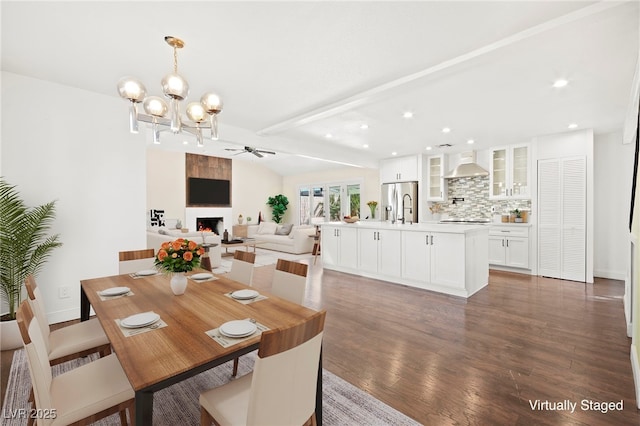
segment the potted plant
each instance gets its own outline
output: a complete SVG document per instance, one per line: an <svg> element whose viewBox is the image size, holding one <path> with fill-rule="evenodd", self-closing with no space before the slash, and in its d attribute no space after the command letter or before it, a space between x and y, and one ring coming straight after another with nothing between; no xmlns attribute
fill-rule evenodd
<svg viewBox="0 0 640 426"><path fill-rule="evenodd" d="M289 202L286 196L282 195L283 194L278 194L273 197L269 197L267 203L272 209L272 216L275 223L280 223L287 209L287 206Z"/></svg>
<svg viewBox="0 0 640 426"><path fill-rule="evenodd" d="M47 235L52 222L55 217L55 200L40 206L29 208L21 198L15 186L11 185L3 179L0 179L0 282L3 300L8 304L9 312L1 316L0 321L2 328L2 350L18 347L22 344L15 319L16 311L23 297L23 288L26 277L31 274L36 275L49 257L53 249L62 245L58 240L59 235ZM10 330L15 330L17 341L9 342L9 338L12 334Z"/></svg>
<svg viewBox="0 0 640 426"><path fill-rule="evenodd" d="M252 222L252 217L249 216L245 219L247 220L247 224L250 224L251 220Z"/></svg>
<svg viewBox="0 0 640 426"><path fill-rule="evenodd" d="M368 201L367 204L369 206L371 213L371 218L374 219L375 219L375 213L377 205L378 204L377 201Z"/></svg>
<svg viewBox="0 0 640 426"><path fill-rule="evenodd" d="M518 209L516 209L512 211L511 212L514 218L514 222L519 223L523 222L522 216L522 212Z"/></svg>

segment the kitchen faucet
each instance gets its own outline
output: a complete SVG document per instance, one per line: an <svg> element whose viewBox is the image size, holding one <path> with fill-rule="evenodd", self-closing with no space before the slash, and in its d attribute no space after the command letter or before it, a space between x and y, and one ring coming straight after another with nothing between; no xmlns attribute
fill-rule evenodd
<svg viewBox="0 0 640 426"><path fill-rule="evenodd" d="M402 201L402 224L405 224L405 197L409 197L410 203L411 205L412 203L412 197L407 193L406 192L403 196ZM409 207L409 213L412 214L412 207Z"/></svg>

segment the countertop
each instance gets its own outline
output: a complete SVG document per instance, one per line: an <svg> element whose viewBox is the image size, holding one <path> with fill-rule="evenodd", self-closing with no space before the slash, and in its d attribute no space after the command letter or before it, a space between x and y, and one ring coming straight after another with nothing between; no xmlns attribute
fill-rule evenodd
<svg viewBox="0 0 640 426"><path fill-rule="evenodd" d="M368 221L359 221L354 223L338 222L326 222L319 225L322 226L334 226L349 227L367 229L383 229L407 231L426 232L458 233L462 234L481 231L489 232L489 226L485 225L446 224L436 223L423 223L405 224L397 223L393 224L389 222L377 221L370 220Z"/></svg>

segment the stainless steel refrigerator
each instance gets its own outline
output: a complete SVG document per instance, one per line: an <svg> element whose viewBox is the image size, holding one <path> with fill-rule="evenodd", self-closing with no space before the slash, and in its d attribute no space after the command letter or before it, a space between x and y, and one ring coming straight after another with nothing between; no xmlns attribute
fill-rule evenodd
<svg viewBox="0 0 640 426"><path fill-rule="evenodd" d="M390 183L382 184L382 190L381 194L382 206L381 210L382 214L382 220L394 223L403 221L403 217L405 223L414 223L418 222L418 182L402 182L398 183Z"/></svg>

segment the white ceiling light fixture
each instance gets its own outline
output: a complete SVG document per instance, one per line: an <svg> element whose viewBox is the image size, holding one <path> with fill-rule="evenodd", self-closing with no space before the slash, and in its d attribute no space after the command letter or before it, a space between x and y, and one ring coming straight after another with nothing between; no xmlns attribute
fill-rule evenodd
<svg viewBox="0 0 640 426"><path fill-rule="evenodd" d="M568 85L568 81L564 79L558 79L553 83L553 87L556 88L562 88L567 86Z"/></svg>
<svg viewBox="0 0 640 426"><path fill-rule="evenodd" d="M403 118L408 119L413 118L413 112L409 111L407 111L403 113Z"/></svg>
<svg viewBox="0 0 640 426"><path fill-rule="evenodd" d="M427 146L425 149L428 151L432 150L432 147L431 146Z"/></svg>
<svg viewBox="0 0 640 426"><path fill-rule="evenodd" d="M473 144L476 142L472 139L468 139L470 140L467 140L467 144Z"/></svg>
<svg viewBox="0 0 640 426"><path fill-rule="evenodd" d="M447 127L444 127L442 130L443 133L450 133L451 129Z"/></svg>
<svg viewBox="0 0 640 426"><path fill-rule="evenodd" d="M571 129L575 129L579 126L575 123L572 123L568 125L568 128Z"/></svg>
<svg viewBox="0 0 640 426"><path fill-rule="evenodd" d="M365 123L366 124L362 124L360 127L360 129L365 130L367 130L369 127L369 125Z"/></svg>
<svg viewBox="0 0 640 426"><path fill-rule="evenodd" d="M117 88L121 97L130 101L130 107L129 120L131 133L138 133L138 121L151 123L153 128L153 143L160 143L160 132L170 130L176 134L184 131L196 135L199 147L204 146L202 134L202 128L211 128L211 140L218 140L218 130L217 115L223 110L223 103L220 97L212 92L207 92L200 98L200 102L190 102L186 108L186 115L190 121L181 119L180 102L186 99L189 93L189 86L187 81L178 74L177 49L184 48L184 43L181 39L171 36L166 36L164 41L173 48L174 65L173 72L166 75L161 81L162 90L165 97L169 99L169 106L162 97L154 96L147 96L146 88L140 81L131 77L123 77L118 83ZM140 114L137 110L137 103L142 103L146 114ZM171 117L165 118L168 112Z"/></svg>

